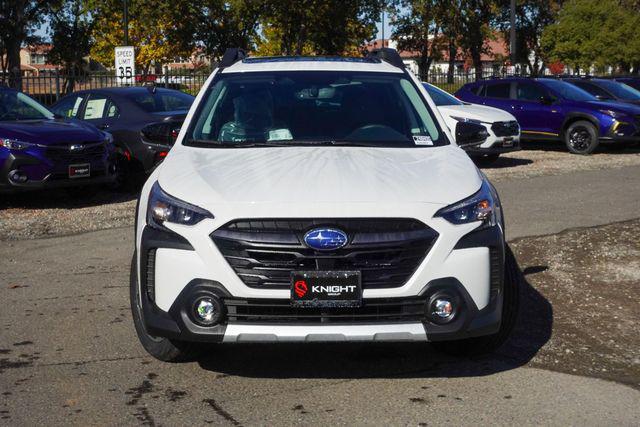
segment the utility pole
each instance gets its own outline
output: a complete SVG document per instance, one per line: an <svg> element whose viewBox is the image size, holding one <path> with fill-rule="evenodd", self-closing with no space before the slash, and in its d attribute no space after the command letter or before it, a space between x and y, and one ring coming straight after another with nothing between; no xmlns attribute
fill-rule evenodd
<svg viewBox="0 0 640 427"><path fill-rule="evenodd" d="M124 46L128 46L129 45L128 28L128 0L124 0Z"/></svg>
<svg viewBox="0 0 640 427"><path fill-rule="evenodd" d="M384 30L385 22L384 24L385 18L385 12L383 8L382 13L381 21L382 37L382 45L383 49L385 46L385 37Z"/></svg>
<svg viewBox="0 0 640 427"><path fill-rule="evenodd" d="M510 3L510 53L511 63L514 67L516 63L516 15L515 17L516 11L516 0L511 0Z"/></svg>

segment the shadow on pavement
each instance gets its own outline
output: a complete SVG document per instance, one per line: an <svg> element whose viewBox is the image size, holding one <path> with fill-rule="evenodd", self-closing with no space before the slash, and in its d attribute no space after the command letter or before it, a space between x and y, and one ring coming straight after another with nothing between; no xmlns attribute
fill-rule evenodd
<svg viewBox="0 0 640 427"><path fill-rule="evenodd" d="M203 369L236 376L267 378L323 378L342 379L365 378L410 378L483 376L516 368L528 363L551 337L553 322L553 310L551 304L527 282L523 275L523 286L521 290L519 319L510 339L494 354L473 359L454 358L437 352L428 344L400 343L326 344L255 344L212 346L206 350L208 355L198 361Z"/></svg>
<svg viewBox="0 0 640 427"><path fill-rule="evenodd" d="M502 156L497 159L493 161L489 161L481 158L474 160L474 161L479 168L486 169L499 169L520 166L528 165L533 163L533 160L528 159L505 157Z"/></svg>
<svg viewBox="0 0 640 427"><path fill-rule="evenodd" d="M0 197L0 210L7 209L70 209L90 207L113 203L119 203L137 199L139 191L139 189L133 189L121 192L112 190L105 187L78 187L80 188L62 189L40 190L29 191L21 193L9 194L2 194Z"/></svg>
<svg viewBox="0 0 640 427"><path fill-rule="evenodd" d="M546 151L562 152L568 154L569 154L565 143L559 140L525 140L520 142L523 150ZM619 154L640 153L640 145L637 143L626 143L618 144L611 142L613 143L601 143L594 153L597 154L601 153L605 154Z"/></svg>

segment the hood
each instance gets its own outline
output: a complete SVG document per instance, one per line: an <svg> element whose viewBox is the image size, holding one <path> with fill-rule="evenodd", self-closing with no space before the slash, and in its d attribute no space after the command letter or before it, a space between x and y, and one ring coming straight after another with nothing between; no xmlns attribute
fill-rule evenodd
<svg viewBox="0 0 640 427"><path fill-rule="evenodd" d="M586 101L589 105L597 107L599 109L603 109L617 111L625 113L631 115L640 115L640 106L624 102L612 101Z"/></svg>
<svg viewBox="0 0 640 427"><path fill-rule="evenodd" d="M506 111L496 108L474 104L467 104L463 105L453 105L439 106L438 109L444 115L461 117L471 119L479 120L483 122L492 123L499 121L516 121L515 117Z"/></svg>
<svg viewBox="0 0 640 427"><path fill-rule="evenodd" d="M53 144L80 142L100 141L104 139L104 134L92 125L75 120L68 121L64 120L53 119L51 120L29 120L4 122L0 121L0 137L6 138L17 139L22 141L46 145Z"/></svg>
<svg viewBox="0 0 640 427"><path fill-rule="evenodd" d="M447 205L471 195L480 188L481 180L478 170L463 150L455 146L424 148L307 147L239 148L233 149L196 148L180 146L172 151L162 165L158 179L161 187L169 194L213 211L218 203L268 203L272 202L357 203L361 202L410 203L420 202Z"/></svg>

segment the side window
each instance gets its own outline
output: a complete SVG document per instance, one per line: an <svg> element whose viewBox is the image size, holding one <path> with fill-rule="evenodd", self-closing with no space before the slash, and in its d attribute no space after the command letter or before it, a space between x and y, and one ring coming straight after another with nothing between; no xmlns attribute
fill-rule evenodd
<svg viewBox="0 0 640 427"><path fill-rule="evenodd" d="M608 92L594 84L585 82L570 82L580 88L595 96L600 97L603 99L611 99L612 97Z"/></svg>
<svg viewBox="0 0 640 427"><path fill-rule="evenodd" d="M79 111L81 105L84 98L80 96L69 96L60 101L52 110L55 113L61 116L66 117L76 117Z"/></svg>
<svg viewBox="0 0 640 427"><path fill-rule="evenodd" d="M510 98L510 83L505 82L505 83L490 84L486 86L486 91L485 96L491 98L503 98L507 99Z"/></svg>
<svg viewBox="0 0 640 427"><path fill-rule="evenodd" d="M543 97L547 95L545 91L535 83L527 82L519 82L517 85L517 99L523 101L540 101Z"/></svg>
<svg viewBox="0 0 640 427"><path fill-rule="evenodd" d="M485 96L485 85L480 85L475 88L472 88L471 91L474 95L482 97Z"/></svg>
<svg viewBox="0 0 640 427"><path fill-rule="evenodd" d="M116 118L120 115L118 108L112 100L102 95L98 95L96 96L91 96L87 102L86 105L83 118L85 120L94 120L106 118Z"/></svg>

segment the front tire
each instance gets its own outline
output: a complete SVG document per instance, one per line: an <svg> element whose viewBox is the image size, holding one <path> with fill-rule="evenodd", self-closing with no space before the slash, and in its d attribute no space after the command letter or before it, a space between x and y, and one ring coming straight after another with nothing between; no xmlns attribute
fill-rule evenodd
<svg viewBox="0 0 640 427"><path fill-rule="evenodd" d="M594 124L588 121L581 120L570 124L566 130L564 135L565 143L569 151L574 154L587 155L592 153L599 146L598 132Z"/></svg>
<svg viewBox="0 0 640 427"><path fill-rule="evenodd" d="M522 275L518 268L516 260L510 248L507 245L505 256L505 269L501 326L497 333L490 335L465 339L461 340L436 342L432 343L437 350L452 355L460 357L470 357L495 352L508 339L516 323L519 307L519 295L523 279Z"/></svg>
<svg viewBox="0 0 640 427"><path fill-rule="evenodd" d="M151 335L146 330L143 319L143 313L139 301L139 288L136 269L136 254L134 253L131 264L130 275L130 295L132 315L133 321L137 335L142 346L149 354L160 361L171 362L180 362L193 360L197 356L199 348L196 343L189 343Z"/></svg>

